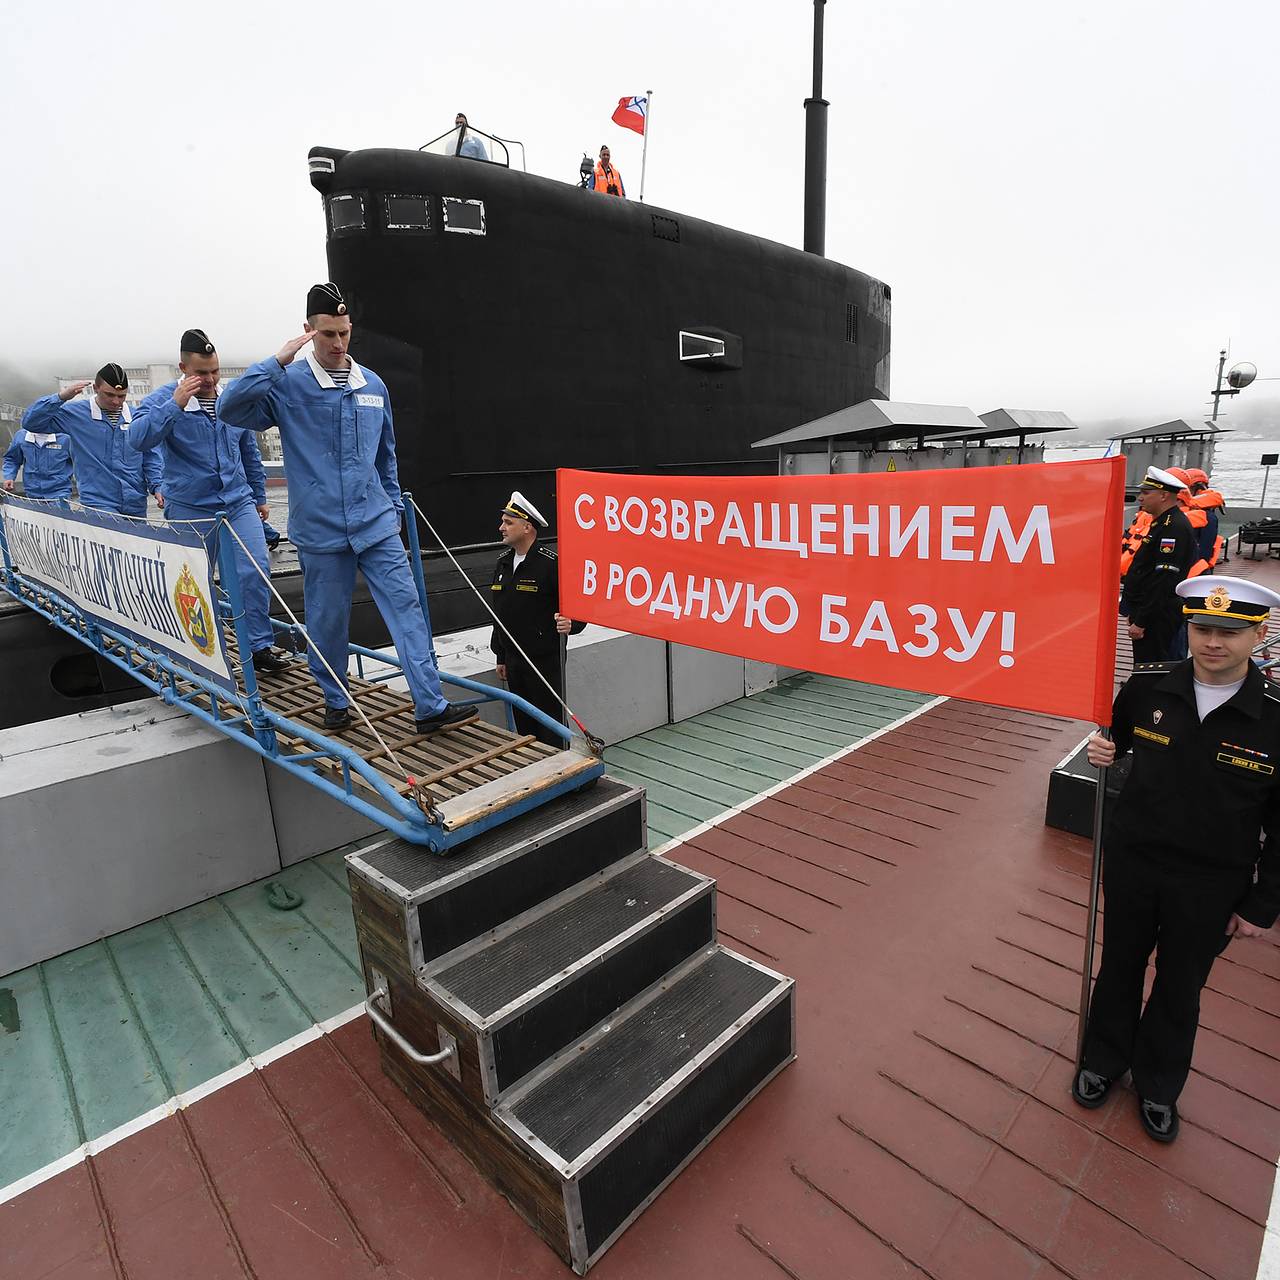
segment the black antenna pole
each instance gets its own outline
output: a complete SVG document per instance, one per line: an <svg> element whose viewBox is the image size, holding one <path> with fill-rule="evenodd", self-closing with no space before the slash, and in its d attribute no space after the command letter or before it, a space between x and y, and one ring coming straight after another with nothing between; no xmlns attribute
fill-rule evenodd
<svg viewBox="0 0 1280 1280"><path fill-rule="evenodd" d="M806 124L805 141L804 236L804 250L821 256L825 254L825 217L827 142L827 114L829 103L822 96L823 44L823 19L825 0L814 0L813 93L804 103Z"/></svg>

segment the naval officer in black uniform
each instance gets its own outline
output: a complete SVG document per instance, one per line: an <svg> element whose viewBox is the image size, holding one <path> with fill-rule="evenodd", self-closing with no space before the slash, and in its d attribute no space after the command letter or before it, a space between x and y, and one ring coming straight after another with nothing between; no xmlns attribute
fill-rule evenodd
<svg viewBox="0 0 1280 1280"><path fill-rule="evenodd" d="M1138 495L1139 507L1153 517L1123 581L1134 663L1161 661L1173 657L1172 648L1181 631L1182 614L1175 590L1199 557L1197 536L1180 509L1178 495L1188 487L1175 476L1156 467L1148 467Z"/></svg>
<svg viewBox="0 0 1280 1280"><path fill-rule="evenodd" d="M1115 698L1111 741L1097 733L1088 740L1088 760L1105 767L1132 749L1133 768L1105 826L1103 951L1073 1095L1086 1108L1099 1106L1116 1080L1130 1070L1143 1126L1156 1141L1171 1142L1178 1133L1177 1101L1190 1069L1199 1012L1199 996L1215 959L1233 938L1257 937L1280 916L1280 693L1252 662L1252 649L1265 638L1269 609L1280 605L1280 596L1254 582L1208 575L1186 580L1177 589L1188 624L1189 660L1139 665ZM1155 948L1155 979L1144 1009L1142 999L1146 965Z"/></svg>
<svg viewBox="0 0 1280 1280"><path fill-rule="evenodd" d="M572 621L558 612L558 562L555 552L537 542L538 530L548 528L546 518L517 490L501 512L500 537L507 547L498 559L491 588L491 603L498 618L533 664L532 669L514 649L500 627L494 627L491 645L497 660L497 673L510 690L554 719L563 722L563 709L543 681L547 681L562 700L564 693L561 663L561 637L583 631L585 623ZM517 732L534 734L541 740L560 747L564 741L522 711L514 711Z"/></svg>

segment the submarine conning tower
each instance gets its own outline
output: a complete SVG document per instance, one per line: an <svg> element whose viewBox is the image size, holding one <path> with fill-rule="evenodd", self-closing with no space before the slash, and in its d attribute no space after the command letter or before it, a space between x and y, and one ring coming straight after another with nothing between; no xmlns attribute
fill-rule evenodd
<svg viewBox="0 0 1280 1280"><path fill-rule="evenodd" d="M513 487L551 502L555 468L566 466L663 474L752 473L771 468L749 448L753 440L869 398L889 397L891 289L879 280L829 259L652 205L607 196L509 167L502 140L470 128L493 160L452 154L435 151L311 149L310 180L323 197L330 277L345 291L355 324L352 354L385 378L395 407L400 474L451 546L493 542L496 513Z"/></svg>

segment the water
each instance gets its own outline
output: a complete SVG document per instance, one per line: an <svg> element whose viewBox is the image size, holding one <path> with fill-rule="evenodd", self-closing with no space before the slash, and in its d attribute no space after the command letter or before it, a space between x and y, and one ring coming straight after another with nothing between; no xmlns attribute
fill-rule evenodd
<svg viewBox="0 0 1280 1280"><path fill-rule="evenodd" d="M1280 453L1280 441L1226 438L1216 441L1211 485L1223 494L1228 510L1233 506L1259 506L1262 495L1264 474L1260 461L1263 454ZM1045 461L1061 461L1104 456L1107 447L1100 445L1095 448L1072 449L1048 447L1045 451ZM1267 489L1267 504L1280 507L1280 466L1271 468Z"/></svg>

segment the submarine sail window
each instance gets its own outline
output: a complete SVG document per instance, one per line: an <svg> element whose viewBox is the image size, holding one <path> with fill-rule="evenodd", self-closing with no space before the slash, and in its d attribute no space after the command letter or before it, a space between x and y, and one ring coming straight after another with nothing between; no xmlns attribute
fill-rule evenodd
<svg viewBox="0 0 1280 1280"><path fill-rule="evenodd" d="M465 199L446 196L442 198L444 229L449 232L476 235L486 235L485 209L483 200L473 199Z"/></svg>
<svg viewBox="0 0 1280 1280"><path fill-rule="evenodd" d="M684 361L703 360L723 357L725 350L725 344L723 339L707 335L680 330L679 335L679 360Z"/></svg>
<svg viewBox="0 0 1280 1280"><path fill-rule="evenodd" d="M720 370L740 370L743 366L743 341L741 336L718 327L699 326L696 330L678 330L678 358L680 362L693 366L699 364L709 364Z"/></svg>
<svg viewBox="0 0 1280 1280"><path fill-rule="evenodd" d="M358 193L331 196L327 201L330 235L338 235L365 230L365 204L363 195Z"/></svg>
<svg viewBox="0 0 1280 1280"><path fill-rule="evenodd" d="M407 233L421 233L431 231L430 202L428 197L420 195L387 193L383 196L385 228L389 231Z"/></svg>

